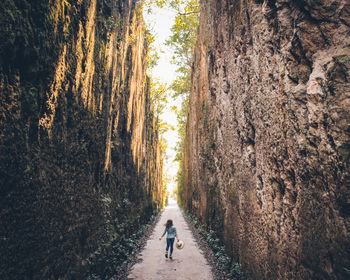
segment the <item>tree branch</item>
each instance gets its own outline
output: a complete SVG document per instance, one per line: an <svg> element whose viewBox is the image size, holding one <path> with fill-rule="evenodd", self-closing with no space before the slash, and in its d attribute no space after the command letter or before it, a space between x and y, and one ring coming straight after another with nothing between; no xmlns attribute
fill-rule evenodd
<svg viewBox="0 0 350 280"><path fill-rule="evenodd" d="M199 11L194 11L190 12L182 13L178 12L178 15L185 16L191 14L197 14L201 12Z"/></svg>

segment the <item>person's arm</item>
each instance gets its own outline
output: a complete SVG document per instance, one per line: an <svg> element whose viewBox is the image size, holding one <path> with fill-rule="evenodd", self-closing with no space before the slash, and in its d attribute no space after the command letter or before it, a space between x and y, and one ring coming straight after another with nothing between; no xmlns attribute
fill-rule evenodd
<svg viewBox="0 0 350 280"><path fill-rule="evenodd" d="M167 228L165 228L164 232L160 238L159 239L160 241L165 234L166 234Z"/></svg>
<svg viewBox="0 0 350 280"><path fill-rule="evenodd" d="M176 228L175 229L175 236L177 240L178 242L179 240L179 239Z"/></svg>

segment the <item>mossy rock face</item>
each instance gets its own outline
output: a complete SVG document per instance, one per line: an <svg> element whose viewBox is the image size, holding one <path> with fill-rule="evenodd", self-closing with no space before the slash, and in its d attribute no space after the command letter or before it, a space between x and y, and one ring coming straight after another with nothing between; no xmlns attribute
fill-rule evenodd
<svg viewBox="0 0 350 280"><path fill-rule="evenodd" d="M336 62L337 60L337 62L345 65L347 69L350 69L350 56L348 55L338 55L340 56L335 56L334 58Z"/></svg>
<svg viewBox="0 0 350 280"><path fill-rule="evenodd" d="M224 226L224 221L225 211L223 207L223 205L220 198L220 192L219 188L218 183L216 180L214 183L208 186L207 202L206 213L206 223L208 227L210 229L215 231L218 236L222 239L223 239Z"/></svg>
<svg viewBox="0 0 350 280"><path fill-rule="evenodd" d="M342 144L339 148L339 152L342 158L344 163L349 164L350 154L350 143L346 143Z"/></svg>
<svg viewBox="0 0 350 280"><path fill-rule="evenodd" d="M132 248L136 233L164 203L161 182L162 170L158 132L154 122L154 115L146 98L147 89L142 86L145 82L143 25L130 1L42 1L15 1L5 0L0 3L0 197L1 204L0 219L0 246L3 250L0 259L0 279L87 279L91 276L103 279L111 278ZM131 110L134 114L129 116L127 104L132 96L136 99ZM132 42L116 39L125 37L130 33L138 34ZM138 91L130 95L130 80L138 84ZM135 68L135 57L141 57L140 66ZM137 129L141 130L141 123L147 133L132 133ZM128 73L126 80L122 73ZM129 58L122 57L127 53Z"/></svg>
<svg viewBox="0 0 350 280"><path fill-rule="evenodd" d="M341 0L329 1L211 1L201 1L201 15L193 66L193 80L183 159L183 191L183 200L191 202L193 213L210 228L224 228L223 241L227 249L242 265L249 279L346 279L348 275L344 268L350 266L348 233L345 229L349 223L349 175L349 83L350 79L349 40L349 9ZM218 181L218 192L214 192L208 183L212 177Z"/></svg>

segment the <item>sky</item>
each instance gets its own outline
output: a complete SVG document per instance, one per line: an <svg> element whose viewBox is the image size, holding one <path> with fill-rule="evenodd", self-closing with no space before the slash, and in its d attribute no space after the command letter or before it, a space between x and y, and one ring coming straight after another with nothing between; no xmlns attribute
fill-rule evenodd
<svg viewBox="0 0 350 280"><path fill-rule="evenodd" d="M167 8L161 8L153 7L151 13L144 12L144 18L147 26L155 37L154 45L158 51L159 58L158 63L152 70L151 73L152 77L157 79L161 82L170 85L175 78L176 74L175 71L177 66L171 64L172 52L171 48L165 45L165 41L171 36L171 28L174 22L175 12ZM176 130L169 130L163 135L167 142L168 147L167 147L164 164L164 171L163 175L170 179L167 187L170 194L172 193L174 188L176 188L176 183L175 181L179 163L174 161L176 153L175 148L176 144L179 139L177 131L177 127L178 123L176 118L176 114L171 110L171 106L180 106L180 101L171 98L171 91L168 94L168 105L163 114L160 116L162 120L173 126Z"/></svg>

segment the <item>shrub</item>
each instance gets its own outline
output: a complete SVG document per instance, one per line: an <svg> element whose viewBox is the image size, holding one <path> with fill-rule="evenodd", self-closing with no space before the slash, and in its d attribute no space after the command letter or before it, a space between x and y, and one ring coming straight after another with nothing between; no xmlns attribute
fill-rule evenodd
<svg viewBox="0 0 350 280"><path fill-rule="evenodd" d="M205 240L213 252L219 265L220 265L221 269L225 271L227 276L233 279L244 280L246 279L242 271L241 267L239 263L235 262L226 254L224 245L222 243L214 230L206 230L204 226L199 223L198 219L194 215L183 209L186 216L189 220L197 229L199 233Z"/></svg>

